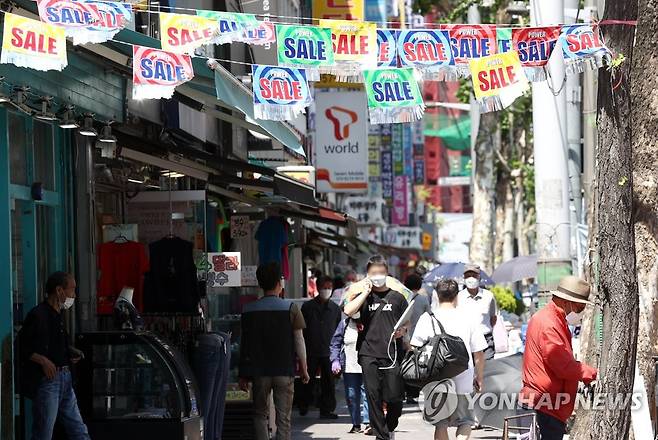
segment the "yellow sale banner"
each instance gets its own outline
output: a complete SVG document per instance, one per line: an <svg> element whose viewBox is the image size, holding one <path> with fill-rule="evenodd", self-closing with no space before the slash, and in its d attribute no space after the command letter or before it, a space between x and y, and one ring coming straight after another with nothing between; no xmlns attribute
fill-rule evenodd
<svg viewBox="0 0 658 440"><path fill-rule="evenodd" d="M501 53L469 60L469 65L471 72L475 97L479 102L483 112L501 110L509 105L529 88L529 83L522 66L517 51L510 51L505 53Z"/></svg>
<svg viewBox="0 0 658 440"><path fill-rule="evenodd" d="M313 0L313 17L317 19L356 20L364 20L364 0Z"/></svg>
<svg viewBox="0 0 658 440"><path fill-rule="evenodd" d="M323 19L319 21L319 27L330 28L333 48L335 65L328 68L327 73L336 75L338 81L351 82L362 82L363 78L362 71L376 68L378 52L377 41L377 31L375 23L345 20L333 20Z"/></svg>
<svg viewBox="0 0 658 440"><path fill-rule="evenodd" d="M20 67L28 67L40 71L55 70L61 71L67 65L67 59L65 29L36 20L9 13L5 13L3 41L0 63L5 64L13 64Z"/></svg>
<svg viewBox="0 0 658 440"><path fill-rule="evenodd" d="M199 16L168 13L159 12L162 50L177 53L193 55L196 48L208 44L214 44L219 35L219 26L217 20L207 18Z"/></svg>

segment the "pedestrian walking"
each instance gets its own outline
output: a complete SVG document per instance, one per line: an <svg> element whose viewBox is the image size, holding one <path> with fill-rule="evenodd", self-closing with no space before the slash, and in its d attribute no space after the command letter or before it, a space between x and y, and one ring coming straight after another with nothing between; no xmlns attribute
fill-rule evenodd
<svg viewBox="0 0 658 440"><path fill-rule="evenodd" d="M76 281L71 274L64 272L55 272L48 277L46 284L47 299L29 312L18 337L20 346L21 367L21 393L32 400L32 440L51 440L56 420L61 423L69 439L74 440L89 440L88 430L81 417L72 383L71 366L79 361L82 356L81 352L70 347L62 313L72 307L76 297Z"/></svg>
<svg viewBox="0 0 658 440"><path fill-rule="evenodd" d="M458 306L466 309L475 319L479 320L481 329L487 342L488 346L484 353L487 360L493 359L495 354L495 347L493 333L493 329L497 320L497 307L495 299L493 295L489 290L485 289L480 286L480 267L476 265L466 265L464 271L464 281L465 287L458 295Z"/></svg>
<svg viewBox="0 0 658 440"><path fill-rule="evenodd" d="M417 322L423 314L430 311L430 303L427 295L422 287L423 281L420 275L416 273L411 273L405 280L404 285L414 294L410 299L410 303L413 303L409 326L409 330L407 336L413 335ZM419 388L406 384L405 383L406 398L407 404L415 404L420 392ZM407 351L410 347L408 345L408 336L407 339Z"/></svg>
<svg viewBox="0 0 658 440"><path fill-rule="evenodd" d="M344 311L348 316L353 317L358 313L364 329L358 334L357 348L368 400L370 424L377 439L382 440L393 439L395 430L402 412L404 393L404 386L396 353L406 330L404 326L396 332L395 325L401 318L408 306L407 300L403 294L387 286L388 266L384 257L375 254L367 263L367 279L355 285L348 291ZM384 403L387 407L384 414Z"/></svg>
<svg viewBox="0 0 658 440"><path fill-rule="evenodd" d="M411 339L411 345L415 347L421 347L440 331L437 321L441 323L447 334L461 338L469 353L469 368L452 379L458 399L456 411L446 419L435 421L435 440L449 440L447 427L457 426L457 440L466 440L470 438L472 427L475 423L473 409L469 407L469 399L466 397L474 392L482 392L485 359L484 351L488 346L478 322L465 310L457 307L459 289L456 281L449 279L438 281L436 288L438 303L435 312L426 312L420 318ZM425 396L426 402L431 398Z"/></svg>
<svg viewBox="0 0 658 440"><path fill-rule="evenodd" d="M256 440L269 440L268 421L270 395L272 391L276 417L276 440L289 440L291 436L291 418L294 389L295 365L295 352L299 359L299 366L302 382L306 384L309 380L303 331L305 327L304 317L296 304L278 297L283 289L281 267L276 261L258 267L256 274L259 286L264 292L264 296L257 301L245 305L241 317L241 338L239 372L240 389L247 391L249 382L253 383L252 397L253 401L255 436Z"/></svg>
<svg viewBox="0 0 658 440"><path fill-rule="evenodd" d="M311 377L310 382L302 387L302 393L299 404L300 415L306 415L309 407L314 402L313 395L317 382L317 372L320 371L320 394L319 401L320 419L335 419L339 417L334 413L336 406L334 374L333 376L330 358L330 345L332 337L340 321L342 312L336 303L330 300L333 290L333 280L327 276L322 276L317 280L318 296L302 305L301 309L306 325L304 335L306 346L308 371Z"/></svg>
<svg viewBox="0 0 658 440"><path fill-rule="evenodd" d="M372 433L369 423L368 405L361 367L358 362L358 353L356 348L358 337L358 324L353 318L345 317L340 322L333 336L331 343L331 352L332 372L336 375L343 374L346 401L352 422L352 427L349 433L357 433L362 432L368 435Z"/></svg>
<svg viewBox="0 0 658 440"><path fill-rule="evenodd" d="M597 369L574 359L571 343L572 336L568 325L580 325L585 307L593 304L588 301L590 286L586 281L574 276L567 276L560 281L557 290L551 291L552 301L532 316L528 324L522 374L523 387L519 400L521 404L535 410L542 440L562 440L566 430L566 422L573 412L579 380L588 384L597 378Z"/></svg>

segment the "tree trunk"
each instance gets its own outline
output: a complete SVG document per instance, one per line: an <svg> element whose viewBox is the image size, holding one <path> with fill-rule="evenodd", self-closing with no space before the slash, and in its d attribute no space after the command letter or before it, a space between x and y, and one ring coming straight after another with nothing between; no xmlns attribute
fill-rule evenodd
<svg viewBox="0 0 658 440"><path fill-rule="evenodd" d="M655 402L655 371L654 362L651 357L658 354L658 310L657 306L658 288L658 154L655 141L658 130L658 102L656 95L658 80L655 74L647 74L658 69L658 60L655 56L655 48L658 32L658 2L654 0L640 0L638 10L639 21L637 28L631 75L631 96L633 107L634 130L633 135L633 182L635 225L636 262L640 302L640 313L637 357L641 373L644 377L648 393L648 402ZM651 411L655 420L655 407L651 405Z"/></svg>
<svg viewBox="0 0 658 440"><path fill-rule="evenodd" d="M471 262L479 265L490 274L493 267L495 207L495 190L494 149L500 140L497 128L498 118L495 112L481 114L480 123L475 149L476 159L474 164L475 168L473 187L473 216L472 235L469 252Z"/></svg>
<svg viewBox="0 0 658 440"><path fill-rule="evenodd" d="M630 87L630 64L633 52L634 34L624 26L614 25L605 28L605 40L614 54L624 54L626 61L616 70L601 69L598 94L598 147L596 153L596 197L599 202L597 217L598 230L597 253L599 261L598 297L603 307L603 338L597 392L611 396L633 392L639 309L636 269L633 197L632 121ZM628 438L631 421L630 408L631 401L627 401L623 409L609 407L595 413L586 438L601 440L616 440ZM637 19L637 2L624 0L611 0L606 3L604 19L633 20Z"/></svg>

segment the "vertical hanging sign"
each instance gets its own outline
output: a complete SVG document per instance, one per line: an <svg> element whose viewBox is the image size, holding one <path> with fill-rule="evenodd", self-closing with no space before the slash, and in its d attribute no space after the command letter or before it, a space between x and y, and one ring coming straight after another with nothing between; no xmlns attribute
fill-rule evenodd
<svg viewBox="0 0 658 440"><path fill-rule="evenodd" d="M407 176L395 176L393 187L393 200L392 223L398 225L408 225L409 216L408 211L408 186L407 182L408 182Z"/></svg>

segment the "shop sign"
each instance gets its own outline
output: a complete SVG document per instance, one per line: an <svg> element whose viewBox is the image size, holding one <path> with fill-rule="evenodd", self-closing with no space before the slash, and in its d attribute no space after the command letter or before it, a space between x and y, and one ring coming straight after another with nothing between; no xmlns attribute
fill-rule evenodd
<svg viewBox="0 0 658 440"><path fill-rule="evenodd" d="M343 206L343 210L351 217L357 220L359 224L363 225L384 223L383 212L385 201L381 198L372 198L363 196L352 196L345 199Z"/></svg>
<svg viewBox="0 0 658 440"><path fill-rule="evenodd" d="M208 253L209 270L207 276L207 287L241 287L241 256L240 252L224 252L222 253Z"/></svg>
<svg viewBox="0 0 658 440"><path fill-rule="evenodd" d="M381 172L382 192L384 199L389 200L393 200L393 166L392 151L381 151Z"/></svg>
<svg viewBox="0 0 658 440"><path fill-rule="evenodd" d="M408 193L408 180L407 176L395 176L393 184L393 202L392 223L399 225L407 225L409 216Z"/></svg>
<svg viewBox="0 0 658 440"><path fill-rule="evenodd" d="M243 266L241 272L241 287L258 287L258 283L256 275L257 266L253 266Z"/></svg>
<svg viewBox="0 0 658 440"><path fill-rule="evenodd" d="M391 247L407 249L421 249L422 245L421 241L422 235L422 229L419 227L398 227L394 226L387 229L384 235L384 244Z"/></svg>
<svg viewBox="0 0 658 440"><path fill-rule="evenodd" d="M251 230L251 226L249 220L249 216L232 216L230 219L230 237L233 239L242 239L250 236Z"/></svg>
<svg viewBox="0 0 658 440"><path fill-rule="evenodd" d="M402 124L394 124L392 128L391 140L391 144L393 155L393 167L395 176L400 176L404 174L404 163L403 140L403 135Z"/></svg>
<svg viewBox="0 0 658 440"><path fill-rule="evenodd" d="M410 178L413 177L414 173L413 169L414 165L413 158L412 131L412 127L410 123L406 123L408 124L403 124L403 138L402 142L403 146L404 170L404 175Z"/></svg>
<svg viewBox="0 0 658 440"><path fill-rule="evenodd" d="M363 93L350 91L342 91L326 93L316 93L316 134L315 139L317 192L332 193L366 193L368 188L368 136L366 102Z"/></svg>
<svg viewBox="0 0 658 440"><path fill-rule="evenodd" d="M432 236L430 233L424 232L422 234L422 250L425 251L430 251L432 248Z"/></svg>

